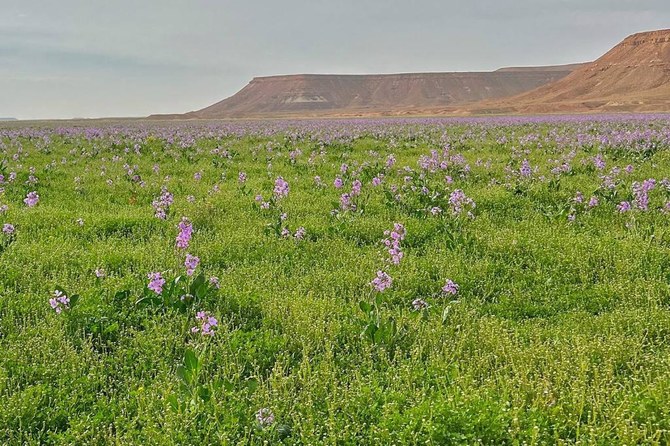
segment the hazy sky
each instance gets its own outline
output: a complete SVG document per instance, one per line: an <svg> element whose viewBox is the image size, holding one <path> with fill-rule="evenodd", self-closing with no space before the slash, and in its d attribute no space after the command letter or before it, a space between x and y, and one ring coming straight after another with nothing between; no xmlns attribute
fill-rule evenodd
<svg viewBox="0 0 670 446"><path fill-rule="evenodd" d="M571 63L595 59L630 33L670 27L670 0L283 0L217 0L0 0L0 116L25 119L118 116L140 116L156 113L184 112L205 107L237 92L254 76L300 73L372 73L493 70L497 67Z"/></svg>

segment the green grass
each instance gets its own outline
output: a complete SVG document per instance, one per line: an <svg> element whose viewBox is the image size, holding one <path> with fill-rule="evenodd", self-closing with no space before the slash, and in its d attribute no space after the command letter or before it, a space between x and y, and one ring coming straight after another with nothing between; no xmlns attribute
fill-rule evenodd
<svg viewBox="0 0 670 446"><path fill-rule="evenodd" d="M0 236L0 389L0 444L23 444L668 444L670 440L670 224L661 209L667 199L660 183L650 193L650 210L618 214L616 204L631 197L631 182L670 176L669 145L649 152L559 143L518 142L526 134L573 136L583 130L582 123L495 126L393 127L389 136L368 131L330 143L315 129L296 139L281 132L270 136L208 136L200 129L181 128L198 136L186 150L151 129L152 137L122 128L121 135L90 139L52 134L49 141L25 134L0 133L0 158L6 157L5 176L17 171L17 179L3 186L0 203L9 205L0 222L16 225L15 237ZM161 270L167 278L184 274L183 254L173 247L180 217L189 217L195 230L188 252L201 258L197 273L220 278L220 290L210 290L184 310L135 304L146 292L147 273ZM414 169L413 180L443 195L460 188L476 202L475 219L452 216L446 206L441 216L430 216L420 191L402 191L404 204L388 202L382 190L404 185L404 165ZM339 191L332 185L343 161L354 168L367 161L358 211L330 215L353 178ZM418 158L444 146L443 132L472 169L463 179L453 167L418 178ZM270 198L277 175L290 182L290 194L278 204L292 233L306 227L306 240L283 239L269 230L280 210L261 211L254 195ZM404 259L398 266L387 265L381 240L396 221L405 224ZM198 309L212 313L220 322L215 336L208 338L190 333ZM630 163L635 171L621 174L616 198L602 192L600 175ZM166 221L155 218L151 204L164 185L176 197ZM58 287L81 297L71 309L57 315L47 303ZM567 221L572 199L579 189L587 200L594 193L600 197L599 207L577 213L575 223ZM573 171L551 184L553 161L574 149ZM517 169L525 157L540 170L529 180L507 177L506 165ZM393 277L393 287L377 294L369 284L379 269ZM361 334L377 318L396 327L375 337ZM272 409L275 423L262 429L254 416L260 408ZM125 179L125 164L136 165L145 187ZM440 295L446 278L461 285L457 298ZM40 193L40 204L28 209L21 201L31 189ZM607 168L601 173L587 163L596 153L603 153ZM636 129L646 124L593 124L596 132L607 133L609 126ZM429 309L414 312L411 302L418 297L428 301ZM369 177L384 171L383 187L372 188ZM216 146L231 151L230 160L209 153ZM249 178L244 189L239 188L237 174L244 171ZM390 153L398 160L392 169L383 168ZM38 185L25 185L33 166ZM291 163L287 152L298 148L303 152ZM138 142L142 154L123 152ZM361 300L373 306L370 315L361 310ZM96 279L95 268L104 268L107 278ZM325 187L314 186L314 175L322 176ZM503 133L511 139L507 144L495 143Z"/></svg>

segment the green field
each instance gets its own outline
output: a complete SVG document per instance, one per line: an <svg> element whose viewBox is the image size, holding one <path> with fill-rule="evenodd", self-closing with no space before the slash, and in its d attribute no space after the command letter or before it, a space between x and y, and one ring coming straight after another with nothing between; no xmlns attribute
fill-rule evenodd
<svg viewBox="0 0 670 446"><path fill-rule="evenodd" d="M281 123L133 124L92 127L0 127L0 225L10 224L0 235L0 444L161 444L397 444L670 444L670 207L670 117L646 117L383 121L332 121ZM395 264L383 242L396 224L401 224ZM181 218L193 231L188 247L176 247ZM389 287L379 292L372 283L379 272L393 279ZM200 258L192 274L187 275L186 254ZM150 274L159 273L166 283L149 290ZM31 191L40 196L34 207L24 203ZM197 312L217 320L205 328ZM449 279L458 287L443 290Z"/></svg>

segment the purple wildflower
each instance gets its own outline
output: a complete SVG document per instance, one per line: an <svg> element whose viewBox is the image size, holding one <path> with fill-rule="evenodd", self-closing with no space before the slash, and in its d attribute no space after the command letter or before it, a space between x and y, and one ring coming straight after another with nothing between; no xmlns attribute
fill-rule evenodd
<svg viewBox="0 0 670 446"><path fill-rule="evenodd" d="M49 303L52 309L58 314L65 310L69 310L70 299L60 290L56 290L54 293L54 297L49 300Z"/></svg>
<svg viewBox="0 0 670 446"><path fill-rule="evenodd" d="M157 294L161 294L163 289L163 285L164 285L166 281L162 276L160 272L153 272L148 274L149 281L148 288L153 291Z"/></svg>
<svg viewBox="0 0 670 446"><path fill-rule="evenodd" d="M303 240L306 234L306 229L303 227L299 227L296 231L294 237L295 239L299 240Z"/></svg>
<svg viewBox="0 0 670 446"><path fill-rule="evenodd" d="M190 222L187 217L182 217L182 219L177 226L180 231L176 238L176 247L179 249L184 249L188 248L190 241L192 237L193 228Z"/></svg>
<svg viewBox="0 0 670 446"><path fill-rule="evenodd" d="M184 265L186 268L186 272L188 276L192 276L193 275L195 270L199 264L200 263L200 259L196 256L194 256L190 254L186 254Z"/></svg>
<svg viewBox="0 0 670 446"><path fill-rule="evenodd" d="M208 312L200 311L196 313L196 319L200 325L191 328L191 333L200 333L204 336L213 336L215 333L215 329L218 325L218 320L212 316Z"/></svg>
<svg viewBox="0 0 670 446"><path fill-rule="evenodd" d="M274 194L276 199L280 199L286 197L290 191L289 184L281 177L277 177L276 181L275 179Z"/></svg>
<svg viewBox="0 0 670 446"><path fill-rule="evenodd" d="M445 284L442 288L443 293L449 295L454 295L458 294L459 289L459 285L449 279L447 279Z"/></svg>
<svg viewBox="0 0 670 446"><path fill-rule="evenodd" d="M360 195L361 191L362 184L360 180L356 179L352 184L352 188L351 195L354 196Z"/></svg>
<svg viewBox="0 0 670 446"><path fill-rule="evenodd" d="M25 199L23 200L25 204L29 207L33 207L39 202L39 198L40 198L37 192L33 191L28 193Z"/></svg>
<svg viewBox="0 0 670 446"><path fill-rule="evenodd" d="M7 235L11 235L14 234L15 230L15 228L12 224L8 223L5 223L3 226L2 230L3 234Z"/></svg>
<svg viewBox="0 0 670 446"><path fill-rule="evenodd" d="M470 206L471 210L475 208L475 204L473 200L465 195L465 193L460 189L456 189L450 194L449 201L452 207L453 214L458 215L462 212L465 206Z"/></svg>
<svg viewBox="0 0 670 446"><path fill-rule="evenodd" d="M378 271L375 278L371 282L371 284L376 291L382 292L388 288L391 287L393 279L386 273L382 271Z"/></svg>

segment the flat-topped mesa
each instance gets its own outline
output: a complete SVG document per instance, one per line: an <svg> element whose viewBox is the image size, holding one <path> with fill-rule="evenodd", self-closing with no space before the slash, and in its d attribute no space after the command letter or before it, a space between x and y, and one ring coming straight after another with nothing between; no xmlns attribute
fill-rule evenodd
<svg viewBox="0 0 670 446"><path fill-rule="evenodd" d="M206 108L179 116L183 118L250 118L410 115L517 113L632 112L670 112L670 29L631 34L594 62L549 67L507 67L491 72L408 73L360 75L308 74L257 77L236 94Z"/></svg>
<svg viewBox="0 0 670 446"><path fill-rule="evenodd" d="M545 67L504 69L493 72L446 72L342 75L336 74L303 74L256 77L238 93L218 103L204 109L191 113L186 117L205 118L305 116L339 116L363 114L367 115L404 113L408 111L444 107L518 94L559 79L569 74L573 66L563 67Z"/></svg>

